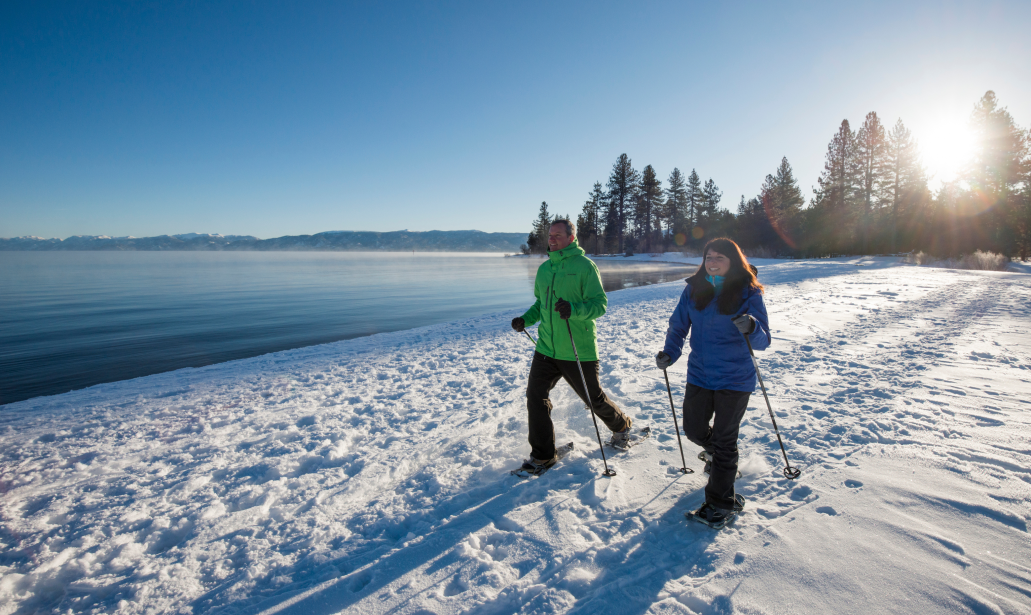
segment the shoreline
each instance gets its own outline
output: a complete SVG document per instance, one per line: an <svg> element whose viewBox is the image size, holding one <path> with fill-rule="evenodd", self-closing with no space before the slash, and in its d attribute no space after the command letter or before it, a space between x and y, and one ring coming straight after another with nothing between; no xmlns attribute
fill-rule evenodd
<svg viewBox="0 0 1031 615"><path fill-rule="evenodd" d="M84 387L50 395L42 395L22 400L0 404L0 412L11 410L12 406L49 398L89 391L95 388L116 385L120 383L134 382L143 379L181 372L211 369L219 366L297 351L381 336L400 334L421 329L427 327L446 326L464 322L468 317L417 327L384 331L313 344L282 349L230 360L211 363L196 367L186 367L125 379L99 383ZM897 257L841 257L834 259L751 259L750 262L758 267L765 267L791 263L838 264L853 265L858 267L871 265L907 267L918 267L922 269L939 269L945 271L974 271L968 270L957 270L897 263ZM609 291L609 294L618 293L643 288L673 284L681 284L683 280L678 280ZM660 261L646 260L635 256L625 262L640 261L680 265L699 265L683 261ZM976 273L1031 274L1031 266L1023 266L1024 271L1014 270L1002 272L988 272L980 271ZM483 314L475 319L493 316L499 316L510 313L502 311ZM607 260L626 259L622 256L602 257ZM538 255L518 255L525 257Z"/></svg>

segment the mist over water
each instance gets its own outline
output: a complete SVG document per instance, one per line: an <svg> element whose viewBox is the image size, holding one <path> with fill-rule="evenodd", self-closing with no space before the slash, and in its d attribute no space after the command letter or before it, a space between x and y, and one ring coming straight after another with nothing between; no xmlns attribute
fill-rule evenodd
<svg viewBox="0 0 1031 615"><path fill-rule="evenodd" d="M0 404L187 367L196 367L293 348L449 321L497 311L527 309L533 302L533 279L541 258L505 258L497 254L441 253L271 252L159 252L0 252ZM602 261L598 262L606 291L685 278L693 268L677 265Z"/></svg>

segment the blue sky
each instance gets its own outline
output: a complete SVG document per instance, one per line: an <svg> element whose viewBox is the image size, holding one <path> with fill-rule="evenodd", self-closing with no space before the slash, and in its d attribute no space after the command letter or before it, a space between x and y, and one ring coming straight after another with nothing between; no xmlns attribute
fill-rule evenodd
<svg viewBox="0 0 1031 615"><path fill-rule="evenodd" d="M900 116L926 146L928 162L943 167L973 104L991 88L1023 127L1031 124L1031 2L907 3L880 3L548 3L346 3L342 2L4 3L0 6L0 236L151 235L197 232L275 236L332 230L465 229L525 232L543 199L558 213L577 214L594 181L604 182L617 156L625 151L639 170L651 163L664 181L674 167L712 177L724 192L723 204L734 211L741 194L753 196L784 155L788 157L807 196L819 173L826 147L842 118L857 127L872 109L890 126Z"/></svg>

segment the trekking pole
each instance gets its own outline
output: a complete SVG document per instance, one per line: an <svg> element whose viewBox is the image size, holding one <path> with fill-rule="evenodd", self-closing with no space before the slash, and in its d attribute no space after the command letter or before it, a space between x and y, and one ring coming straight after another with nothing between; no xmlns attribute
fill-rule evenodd
<svg viewBox="0 0 1031 615"><path fill-rule="evenodd" d="M597 419L594 412L592 403L590 399L590 393L587 386L586 380L578 355L568 319L566 319L567 328L576 361L581 377L584 389L585 397L588 403L595 429L603 461L604 469L604 476L610 477L616 475L616 472L608 467L602 442L600 436L600 431L597 424Z"/></svg>
<svg viewBox="0 0 1031 615"><path fill-rule="evenodd" d="M787 478L791 480L797 479L800 475L800 469L790 466L784 445L781 438L763 380L760 371L758 362L755 356L747 334L743 334L753 362L762 392L766 401L773 426L785 460L785 467L782 474Z"/></svg>
<svg viewBox="0 0 1031 615"><path fill-rule="evenodd" d="M537 342L536 341L530 333L524 328L523 331L526 335L531 341L534 345L535 347Z"/></svg>
<svg viewBox="0 0 1031 615"><path fill-rule="evenodd" d="M676 432L683 465L680 471L684 474L694 473L694 470L686 467L686 461L684 457L684 453L680 433L680 429L677 423L675 408L672 397L671 390L666 369L664 367L663 370L670 402L674 426Z"/></svg>

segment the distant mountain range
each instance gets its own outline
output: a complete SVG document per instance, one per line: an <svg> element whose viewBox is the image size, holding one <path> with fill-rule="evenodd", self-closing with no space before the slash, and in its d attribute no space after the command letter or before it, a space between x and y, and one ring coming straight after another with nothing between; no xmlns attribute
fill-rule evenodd
<svg viewBox="0 0 1031 615"><path fill-rule="evenodd" d="M517 253L527 237L527 233L488 233L472 230L415 232L403 230L390 232L344 231L332 231L309 235L287 236L270 239L261 239L251 236L190 233L186 234L139 238L135 237L75 236L65 239L32 237L0 238L0 251L418 251L499 252Z"/></svg>

